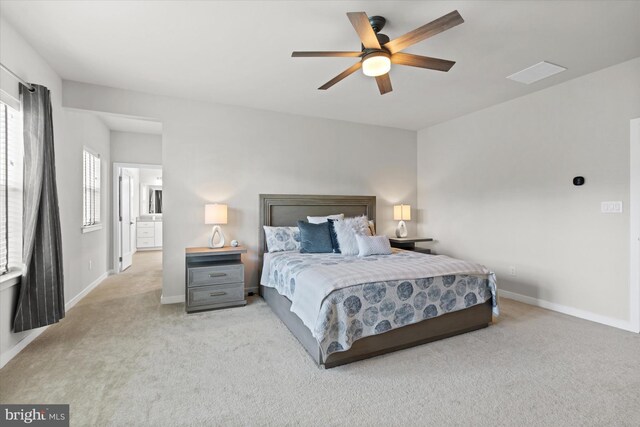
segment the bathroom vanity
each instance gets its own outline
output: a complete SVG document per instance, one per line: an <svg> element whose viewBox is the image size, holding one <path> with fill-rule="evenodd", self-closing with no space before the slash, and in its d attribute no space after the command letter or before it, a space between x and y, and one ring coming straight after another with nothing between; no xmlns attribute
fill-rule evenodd
<svg viewBox="0 0 640 427"><path fill-rule="evenodd" d="M162 241L162 218L157 216L142 216L137 219L136 224L136 246L138 250L150 250L161 249L163 244Z"/></svg>

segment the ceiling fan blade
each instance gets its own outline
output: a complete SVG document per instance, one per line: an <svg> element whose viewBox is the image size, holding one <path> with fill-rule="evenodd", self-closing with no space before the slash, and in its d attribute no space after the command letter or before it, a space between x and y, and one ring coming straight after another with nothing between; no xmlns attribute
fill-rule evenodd
<svg viewBox="0 0 640 427"><path fill-rule="evenodd" d="M360 57L362 54L361 50L357 52L345 51L294 51L291 56L294 57Z"/></svg>
<svg viewBox="0 0 640 427"><path fill-rule="evenodd" d="M380 49L381 47L377 37L369 21L367 14L364 12L349 12L347 15L358 35L364 47L368 49Z"/></svg>
<svg viewBox="0 0 640 427"><path fill-rule="evenodd" d="M416 55L398 52L391 56L391 62L395 64L411 66L447 72L456 62L437 58Z"/></svg>
<svg viewBox="0 0 640 427"><path fill-rule="evenodd" d="M463 23L464 21L460 14L456 10L416 29L388 42L383 46L393 54L402 50L412 45L428 38L436 35L446 30Z"/></svg>
<svg viewBox="0 0 640 427"><path fill-rule="evenodd" d="M359 61L323 85L317 89L322 90L326 90L350 75L356 71L361 68L361 61Z"/></svg>
<svg viewBox="0 0 640 427"><path fill-rule="evenodd" d="M392 87L390 78L389 73L379 76L375 77L381 96L382 95L392 91Z"/></svg>

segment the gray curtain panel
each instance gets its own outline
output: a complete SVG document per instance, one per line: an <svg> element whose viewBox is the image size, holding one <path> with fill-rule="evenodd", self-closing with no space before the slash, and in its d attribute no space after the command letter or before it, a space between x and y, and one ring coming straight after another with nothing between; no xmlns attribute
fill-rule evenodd
<svg viewBox="0 0 640 427"><path fill-rule="evenodd" d="M45 86L33 85L36 91L32 92L24 86L20 84L24 129L24 184L23 207L23 258L27 271L22 275L14 323L14 331L18 332L55 323L65 316L61 232L56 184L52 112L49 90Z"/></svg>

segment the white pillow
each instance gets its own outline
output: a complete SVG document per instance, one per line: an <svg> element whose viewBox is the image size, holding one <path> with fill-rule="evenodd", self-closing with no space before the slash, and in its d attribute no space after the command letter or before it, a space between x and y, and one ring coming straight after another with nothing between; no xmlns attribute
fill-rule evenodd
<svg viewBox="0 0 640 427"><path fill-rule="evenodd" d="M263 226L264 229L268 252L295 251L300 251L300 232L298 227L279 227Z"/></svg>
<svg viewBox="0 0 640 427"><path fill-rule="evenodd" d="M346 218L343 220L338 220L333 222L334 227L341 253L344 255L358 255L359 251L356 235L371 236L371 231L369 228L368 220L366 216L360 216L362 217Z"/></svg>
<svg viewBox="0 0 640 427"><path fill-rule="evenodd" d="M344 218L344 214L340 213L342 214L336 214L325 216L307 216L307 221L312 224L317 224L324 223L328 221L328 219L339 220L343 220Z"/></svg>
<svg viewBox="0 0 640 427"><path fill-rule="evenodd" d="M372 255L388 255L392 253L392 252L389 240L386 236L368 236L356 235L356 238L359 250L358 255L360 257L364 257Z"/></svg>

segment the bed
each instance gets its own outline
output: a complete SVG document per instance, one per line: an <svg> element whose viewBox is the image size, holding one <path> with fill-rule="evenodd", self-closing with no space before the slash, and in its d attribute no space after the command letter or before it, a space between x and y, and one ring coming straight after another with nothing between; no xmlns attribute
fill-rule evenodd
<svg viewBox="0 0 640 427"><path fill-rule="evenodd" d="M259 254L261 270L260 293L275 314L279 317L310 355L317 365L329 368L487 327L497 311L497 298L495 294L495 276L482 266L450 258L396 250L390 255L361 258L336 254L301 254L297 252L268 253L263 226L288 227L309 216L319 216L344 213L346 217L365 215L375 222L376 196L338 196L261 194L260 199L260 231ZM313 280L317 283L305 283Z"/></svg>

